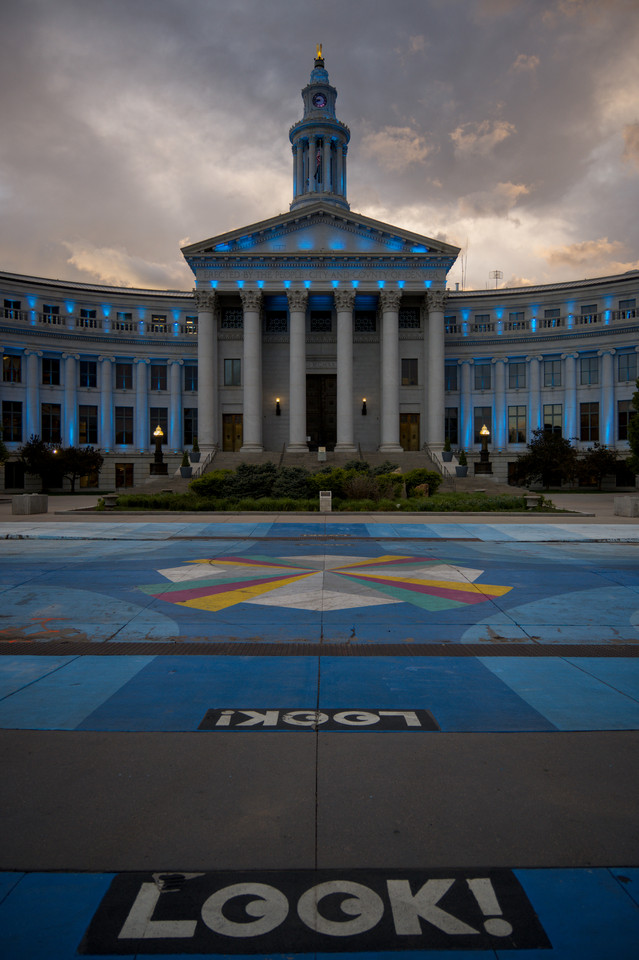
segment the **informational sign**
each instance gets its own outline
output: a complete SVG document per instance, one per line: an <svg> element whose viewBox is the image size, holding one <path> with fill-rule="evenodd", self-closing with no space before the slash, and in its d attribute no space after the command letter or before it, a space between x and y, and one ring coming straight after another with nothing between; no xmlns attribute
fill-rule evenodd
<svg viewBox="0 0 639 960"><path fill-rule="evenodd" d="M235 731L278 730L377 730L410 731L439 730L439 726L428 710L332 709L269 708L263 709L215 708L207 711L198 729L203 730L231 730Z"/></svg>
<svg viewBox="0 0 639 960"><path fill-rule="evenodd" d="M329 870L204 872L198 873L119 874L114 878L78 948L80 954L133 956L151 954L285 954L334 952L343 956L361 951L520 950L552 947L524 891L512 871Z"/></svg>

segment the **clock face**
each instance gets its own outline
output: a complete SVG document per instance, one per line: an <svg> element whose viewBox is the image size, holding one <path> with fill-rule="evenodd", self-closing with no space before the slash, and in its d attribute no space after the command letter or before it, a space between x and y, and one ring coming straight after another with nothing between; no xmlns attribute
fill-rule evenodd
<svg viewBox="0 0 639 960"><path fill-rule="evenodd" d="M321 93L317 93L312 97L312 102L315 107L322 107L326 106L327 101L325 95Z"/></svg>

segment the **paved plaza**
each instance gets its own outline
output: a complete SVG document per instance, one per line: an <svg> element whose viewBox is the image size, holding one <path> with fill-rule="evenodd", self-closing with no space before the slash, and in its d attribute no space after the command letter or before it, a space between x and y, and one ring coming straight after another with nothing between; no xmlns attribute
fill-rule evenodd
<svg viewBox="0 0 639 960"><path fill-rule="evenodd" d="M54 511L40 517L16 518L0 510L0 722L3 828L0 846L0 948L7 959L138 956L431 958L472 957L635 960L639 946L639 522L614 517L605 500L595 514L543 516L210 516L148 517Z"/></svg>

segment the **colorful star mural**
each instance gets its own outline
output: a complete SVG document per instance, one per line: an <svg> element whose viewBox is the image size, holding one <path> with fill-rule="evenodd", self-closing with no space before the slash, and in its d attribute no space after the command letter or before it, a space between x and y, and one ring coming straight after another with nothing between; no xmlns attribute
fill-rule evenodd
<svg viewBox="0 0 639 960"><path fill-rule="evenodd" d="M156 571L164 578L162 582L139 587L142 591L160 600L181 606L214 612L243 603L317 611L346 609L393 603L407 603L428 611L446 610L469 604L479 604L509 592L512 587L478 583L482 570L440 563L436 558L394 555L367 557L317 555L275 558L256 554L193 560L181 566Z"/></svg>

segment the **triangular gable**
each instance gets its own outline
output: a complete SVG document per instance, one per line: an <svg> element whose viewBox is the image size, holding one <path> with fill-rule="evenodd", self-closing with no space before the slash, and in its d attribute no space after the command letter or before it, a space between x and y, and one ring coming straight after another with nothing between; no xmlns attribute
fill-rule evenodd
<svg viewBox="0 0 639 960"><path fill-rule="evenodd" d="M191 257L240 255L244 257L311 253L333 255L381 255L385 256L413 254L455 258L460 251L457 247L419 235L398 227L350 212L342 212L329 205L318 202L299 210L237 229L183 248L182 253L188 261Z"/></svg>

